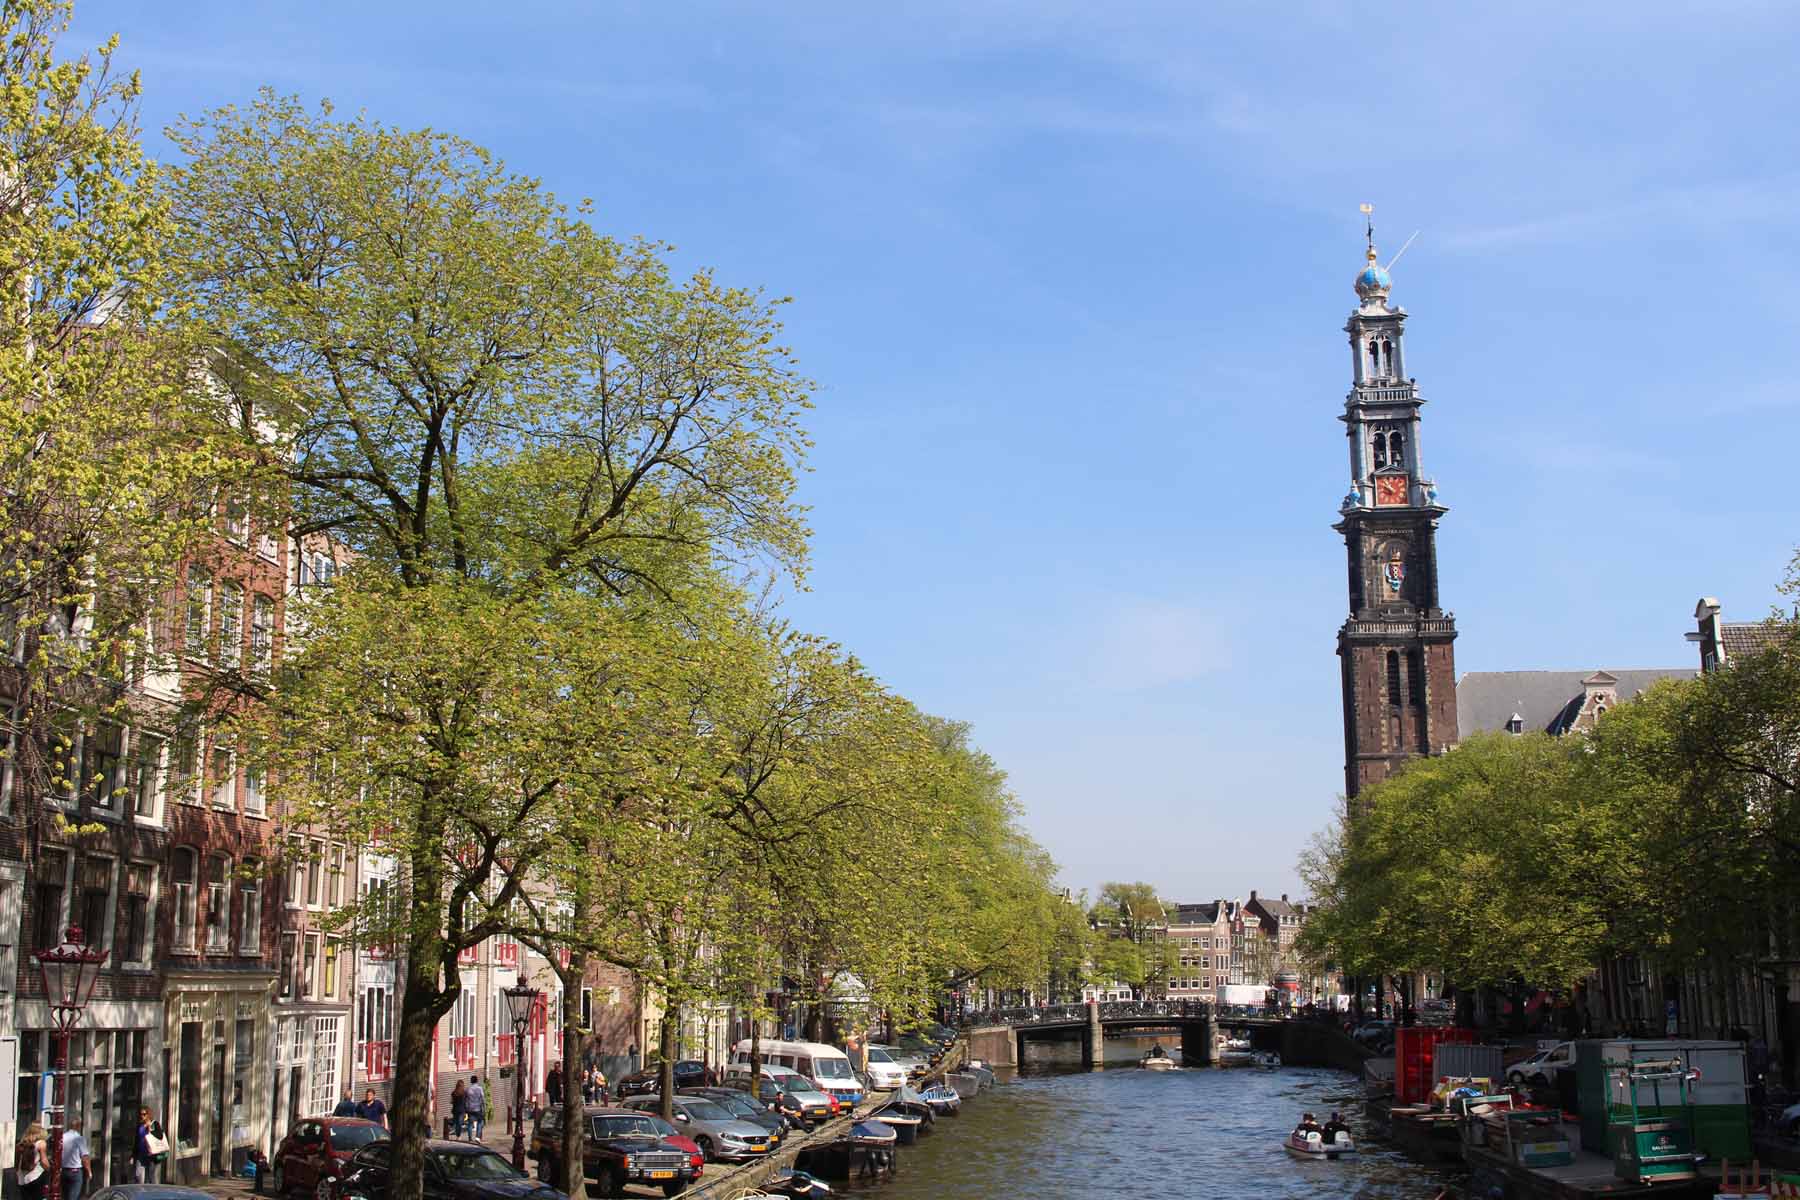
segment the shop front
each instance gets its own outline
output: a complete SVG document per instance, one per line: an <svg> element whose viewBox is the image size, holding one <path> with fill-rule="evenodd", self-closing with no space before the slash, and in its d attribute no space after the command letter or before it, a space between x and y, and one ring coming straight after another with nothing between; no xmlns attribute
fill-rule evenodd
<svg viewBox="0 0 1800 1200"><path fill-rule="evenodd" d="M224 972L171 970L166 974L162 1035L165 1086L162 1108L171 1143L171 1159L167 1181L191 1185L207 1176L240 1174L252 1150L267 1149L273 1111L264 1082L271 1078L274 1058L271 1000L276 974L268 970Z"/></svg>
<svg viewBox="0 0 1800 1200"><path fill-rule="evenodd" d="M161 1037L160 1005L153 1001L95 1001L84 1011L82 1023L70 1036L66 1063L57 1061L59 1049L43 1002L21 999L17 1004L17 1070L13 1114L17 1130L36 1122L50 1124L45 1110L54 1103L59 1079L71 1128L79 1128L91 1147L95 1186L132 1182L130 1162L140 1105L157 1110L156 1094Z"/></svg>

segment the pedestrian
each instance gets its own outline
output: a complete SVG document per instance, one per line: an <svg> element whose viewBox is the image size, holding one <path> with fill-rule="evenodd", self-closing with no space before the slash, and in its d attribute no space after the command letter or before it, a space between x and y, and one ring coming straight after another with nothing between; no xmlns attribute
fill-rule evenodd
<svg viewBox="0 0 1800 1200"><path fill-rule="evenodd" d="M547 1103L559 1105L564 1102L564 1081L560 1063L551 1066L546 1076L545 1086L547 1098Z"/></svg>
<svg viewBox="0 0 1800 1200"><path fill-rule="evenodd" d="M341 1096L333 1111L333 1116L346 1117L353 1117L358 1116L358 1106L352 1096L352 1092L350 1086L345 1086L342 1090Z"/></svg>
<svg viewBox="0 0 1800 1200"><path fill-rule="evenodd" d="M70 1114L62 1139L61 1174L61 1195L64 1200L81 1200L91 1173L91 1149L79 1129L80 1117Z"/></svg>
<svg viewBox="0 0 1800 1200"><path fill-rule="evenodd" d="M364 1119L372 1121L386 1128L386 1106L376 1095L375 1091L372 1087L365 1089L365 1099L357 1106L356 1115Z"/></svg>
<svg viewBox="0 0 1800 1200"><path fill-rule="evenodd" d="M452 1127L451 1136L459 1138L463 1137L466 1129L466 1098L468 1086L467 1082L459 1077L453 1089L451 1100L451 1121Z"/></svg>
<svg viewBox="0 0 1800 1200"><path fill-rule="evenodd" d="M15 1148L15 1166L20 1200L41 1200L46 1193L49 1177L47 1166L46 1132L40 1124L32 1123Z"/></svg>
<svg viewBox="0 0 1800 1200"><path fill-rule="evenodd" d="M604 1104L608 1103L608 1082L603 1070L597 1063L593 1070L594 1103Z"/></svg>
<svg viewBox="0 0 1800 1200"><path fill-rule="evenodd" d="M167 1157L168 1147L165 1134L159 1121L154 1120L150 1110L146 1107L140 1108L132 1157L134 1182L154 1184L159 1182L160 1168Z"/></svg>
<svg viewBox="0 0 1800 1200"><path fill-rule="evenodd" d="M481 1141L485 1131L485 1091L477 1075L471 1075L465 1098L465 1104L469 1119L471 1141Z"/></svg>

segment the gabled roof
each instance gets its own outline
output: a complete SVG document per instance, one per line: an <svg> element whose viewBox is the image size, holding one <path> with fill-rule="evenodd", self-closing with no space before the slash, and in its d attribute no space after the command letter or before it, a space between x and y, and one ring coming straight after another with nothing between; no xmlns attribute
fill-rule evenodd
<svg viewBox="0 0 1800 1200"><path fill-rule="evenodd" d="M1195 904L1178 904L1171 915L1170 924L1175 925L1193 925L1212 924L1217 921L1222 904L1221 900L1212 902Z"/></svg>
<svg viewBox="0 0 1800 1200"><path fill-rule="evenodd" d="M1565 732L1584 703L1589 685L1611 688L1619 701L1631 700L1662 679L1693 679L1699 672L1686 668L1604 670L1469 672L1457 684L1458 730L1459 740L1479 732L1504 731L1515 714L1522 719L1523 731Z"/></svg>
<svg viewBox="0 0 1800 1200"><path fill-rule="evenodd" d="M1727 662L1747 656L1751 656L1775 646L1788 634L1789 628L1782 623L1773 621L1752 622L1722 622L1720 626L1721 638Z"/></svg>

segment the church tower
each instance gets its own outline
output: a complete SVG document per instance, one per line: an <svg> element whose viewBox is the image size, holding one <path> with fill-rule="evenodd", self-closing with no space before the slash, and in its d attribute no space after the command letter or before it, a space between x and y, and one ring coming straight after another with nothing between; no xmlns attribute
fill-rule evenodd
<svg viewBox="0 0 1800 1200"><path fill-rule="evenodd" d="M1346 755L1346 792L1352 813L1357 811L1356 797L1411 756L1441 753L1457 740L1453 616L1440 608L1435 536L1439 518L1447 511L1421 465L1420 410L1425 402L1405 370L1404 309L1388 304L1391 276L1379 264L1370 227L1366 266L1354 283L1359 302L1345 326L1352 355L1352 385L1344 407L1351 482L1334 529L1344 536L1347 551L1349 616L1339 631Z"/></svg>

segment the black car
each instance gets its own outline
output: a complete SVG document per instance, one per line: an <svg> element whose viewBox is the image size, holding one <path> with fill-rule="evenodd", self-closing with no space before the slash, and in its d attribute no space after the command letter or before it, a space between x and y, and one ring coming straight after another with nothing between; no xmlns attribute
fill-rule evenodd
<svg viewBox="0 0 1800 1200"><path fill-rule="evenodd" d="M424 1194L427 1200L568 1200L565 1194L516 1170L503 1156L481 1145L464 1141L432 1139L424 1144ZM383 1141L367 1145L353 1154L337 1186L337 1200L388 1200L392 1143Z"/></svg>
<svg viewBox="0 0 1800 1200"><path fill-rule="evenodd" d="M680 1088L678 1094L699 1096L713 1100L725 1107L740 1119L758 1125L779 1137L788 1129L798 1127L800 1123L798 1119L791 1121L770 1105L749 1095L746 1091L723 1086Z"/></svg>
<svg viewBox="0 0 1800 1200"><path fill-rule="evenodd" d="M594 1194L608 1197L618 1195L627 1182L660 1188L671 1197L701 1177L705 1159L691 1140L672 1141L668 1135L676 1132L669 1125L647 1114L598 1105L584 1108L587 1123L582 1140L585 1177L594 1182ZM553 1105L542 1114L532 1135L530 1155L536 1159L540 1179L560 1178L559 1156L562 1144L562 1107Z"/></svg>
<svg viewBox="0 0 1800 1200"><path fill-rule="evenodd" d="M659 1093L661 1084L660 1065L654 1064L617 1081L615 1092L619 1098ZM679 1060L674 1063L674 1078L676 1089L705 1086L710 1083L706 1066L701 1060Z"/></svg>

